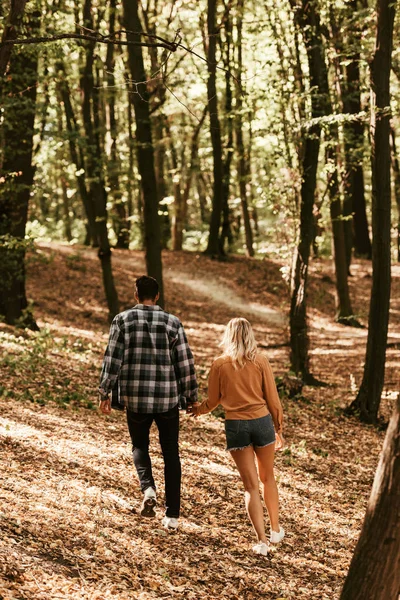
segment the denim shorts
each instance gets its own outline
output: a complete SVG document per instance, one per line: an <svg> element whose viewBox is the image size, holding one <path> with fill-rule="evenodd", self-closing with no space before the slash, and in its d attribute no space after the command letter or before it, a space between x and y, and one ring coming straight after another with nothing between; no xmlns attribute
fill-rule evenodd
<svg viewBox="0 0 400 600"><path fill-rule="evenodd" d="M270 445L275 442L275 432L271 415L270 414L260 418L248 420L225 420L225 428L227 444L227 450L237 450L252 446L258 448Z"/></svg>

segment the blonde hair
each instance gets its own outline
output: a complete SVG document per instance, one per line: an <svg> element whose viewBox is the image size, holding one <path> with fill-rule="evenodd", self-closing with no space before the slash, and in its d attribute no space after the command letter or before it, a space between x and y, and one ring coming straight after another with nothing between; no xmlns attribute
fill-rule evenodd
<svg viewBox="0 0 400 600"><path fill-rule="evenodd" d="M246 361L255 362L257 350L257 345L251 325L245 318L234 318L227 324L221 344L224 350L223 356L229 356L232 360L234 368L237 369L239 365L241 368L245 366Z"/></svg>

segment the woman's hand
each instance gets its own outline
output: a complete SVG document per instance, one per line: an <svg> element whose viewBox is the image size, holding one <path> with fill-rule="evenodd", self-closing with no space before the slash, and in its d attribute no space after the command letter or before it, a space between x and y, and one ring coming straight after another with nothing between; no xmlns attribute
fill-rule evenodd
<svg viewBox="0 0 400 600"><path fill-rule="evenodd" d="M275 450L276 451L280 451L284 448L285 442L284 438L281 432L280 433L276 433Z"/></svg>

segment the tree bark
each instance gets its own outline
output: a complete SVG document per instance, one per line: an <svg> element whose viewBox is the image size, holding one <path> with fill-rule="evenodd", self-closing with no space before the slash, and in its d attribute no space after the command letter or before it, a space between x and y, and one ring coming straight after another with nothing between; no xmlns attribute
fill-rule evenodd
<svg viewBox="0 0 400 600"><path fill-rule="evenodd" d="M86 137L86 168L89 181L89 200L92 204L95 217L95 229L99 246L98 255L101 263L104 287L109 313L110 321L119 311L119 303L113 277L111 259L111 250L109 242L107 226L107 211L106 206L107 200L103 182L101 152L99 134L95 127L95 113L97 109L93 78L94 56L94 42L87 42L85 46L86 61L81 76L81 87L83 95L82 108L82 116ZM84 23L87 28L93 29L92 14L92 0L85 0L84 7Z"/></svg>
<svg viewBox="0 0 400 600"><path fill-rule="evenodd" d="M306 382L314 381L310 371L309 342L307 326L307 310L306 306L308 275L308 266L311 246L313 238L313 209L316 185L316 180L320 142L320 126L316 121L304 134L305 139L302 145L304 149L302 164L302 175L300 213L300 224L299 241L297 246L292 275L291 288L290 323L291 371L301 375ZM315 16L314 5L307 0L303 0L299 7L295 0L291 0L291 4L294 11L296 29L303 32L307 55L310 75L311 103L312 118L316 119L324 115L324 110L318 90L320 82L320 75L316 70L321 63L321 48L315 35Z"/></svg>
<svg viewBox="0 0 400 600"><path fill-rule="evenodd" d="M243 93L242 80L243 63L242 54L242 31L244 8L244 0L238 0L237 11L237 60L236 83L236 111L235 126L236 144L238 155L237 169L239 182L239 188L244 228L245 232L245 241L247 254L250 258L254 256L253 237L248 207L247 192L248 170L246 165L245 148L243 140L243 102L242 97Z"/></svg>
<svg viewBox="0 0 400 600"><path fill-rule="evenodd" d="M117 149L117 143L118 131L115 107L116 97L115 78L114 71L115 67L114 48L113 44L107 45L106 63L107 95L108 123L111 140L111 144L107 166L109 186L114 208L113 223L117 239L117 248L129 249L130 225L127 216L126 206L123 200L119 179L120 165L119 155ZM109 13L109 34L111 38L114 34L115 30L116 6L116 0L110 0Z"/></svg>
<svg viewBox="0 0 400 600"><path fill-rule="evenodd" d="M18 32L25 10L26 0L14 0L10 2L10 12L4 28L2 38L1 40L3 43L9 40L13 40L17 39ZM0 48L0 79L4 76L12 53L13 45L8 45Z"/></svg>
<svg viewBox="0 0 400 600"><path fill-rule="evenodd" d="M364 135L364 123L359 119L344 123L345 171L344 179L345 183L345 198L343 210L346 246L346 259L349 267L351 260L351 253L354 244L355 253L359 256L364 256L370 259L372 254L366 210L363 165ZM361 41L361 32L354 24L354 15L358 9L359 0L351 0L349 4L349 16L352 20L349 26L349 37L348 44L353 49L347 59L345 83L342 87L343 112L355 115L361 113L360 68L360 53L359 48Z"/></svg>
<svg viewBox="0 0 400 600"><path fill-rule="evenodd" d="M65 67L63 63L59 62L56 68L59 75L59 79L57 83L58 94L63 105L65 114L69 148L72 161L76 168L76 177L79 194L83 205L86 217L86 236L85 245L92 244L93 248L98 246L95 222L95 213L87 191L85 175L86 171L84 158L81 146L76 143L80 136L79 129L71 101L71 96Z"/></svg>
<svg viewBox="0 0 400 600"><path fill-rule="evenodd" d="M137 156L143 194L144 238L145 246L147 273L158 281L160 288L160 306L164 305L163 290L160 231L160 224L158 212L158 199L154 163L154 156L150 118L149 103L149 96L146 83L146 76L143 59L142 47L129 45L128 49L129 65L133 82L137 93L133 93L133 103L136 120ZM140 41L140 33L142 29L138 13L138 0L123 0L124 18L125 28L130 32L136 32L127 34L128 41Z"/></svg>
<svg viewBox="0 0 400 600"><path fill-rule="evenodd" d="M393 26L396 2L389 0L377 0L377 34L374 58L371 67L371 148L372 170L372 285L369 318L369 326L363 379L357 397L349 407L349 411L358 413L362 421L374 424L377 420L384 380L386 350L389 315L391 279L391 196L390 172L391 168L390 143L390 78L393 37Z"/></svg>
<svg viewBox="0 0 400 600"><path fill-rule="evenodd" d="M216 84L216 54L217 40L219 33L216 23L217 0L208 0L207 23L208 38L207 59L208 70L207 93L208 105L210 120L210 130L213 152L213 191L212 208L208 244L205 253L216 258L220 257L219 233L221 222L221 215L223 204L223 173L222 150L221 132L218 109L218 98Z"/></svg>
<svg viewBox="0 0 400 600"><path fill-rule="evenodd" d="M341 595L339 600L397 600L400 592L400 393L386 434L382 452L376 473L360 537L355 550Z"/></svg>
<svg viewBox="0 0 400 600"><path fill-rule="evenodd" d="M12 55L6 79L3 83L2 96L3 120L2 126L4 135L1 151L2 177L0 181L0 279L2 287L2 293L0 297L0 314L8 324L17 324L37 330L37 325L28 307L25 285L25 260L26 246L25 235L31 187L34 179L35 168L32 162L33 154L33 143L38 71L38 49L21 48ZM40 30L40 14L35 12L27 20L27 27L33 35ZM18 21L23 17L20 11Z"/></svg>
<svg viewBox="0 0 400 600"><path fill-rule="evenodd" d="M398 157L396 147L396 138L394 130L392 126L391 131L391 150L392 168L394 179L394 192L398 215L397 226L397 261L400 262L400 169Z"/></svg>

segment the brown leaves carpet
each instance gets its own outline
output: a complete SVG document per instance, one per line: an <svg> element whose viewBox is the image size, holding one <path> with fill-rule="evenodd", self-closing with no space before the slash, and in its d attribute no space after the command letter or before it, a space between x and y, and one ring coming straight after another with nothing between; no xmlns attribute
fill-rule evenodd
<svg viewBox="0 0 400 600"><path fill-rule="evenodd" d="M250 551L254 538L244 510L242 487L230 456L224 450L223 420L213 415L196 421L182 414L181 449L183 468L183 507L180 531L169 534L161 528L163 492L162 479L163 466L155 430L152 439L154 470L159 486L160 505L156 519L143 521L138 513L141 497L133 470L129 440L123 414L114 413L107 419L96 412L98 376L108 331L107 317L99 265L94 251L54 245L39 247L29 260L28 291L42 332L35 334L5 326L0 327L1 358L0 403L1 484L0 489L0 594L1 600L108 599L118 600L171 598L200 599L337 599L360 529L384 434L343 416L342 409L354 396L361 379L367 332L335 325L332 264L319 260L313 263L309 297L313 374L330 385L324 389L305 388L302 399L284 400L287 448L276 458L283 524L287 532L286 540L266 558L254 556ZM268 356L278 377L288 370L287 321L288 292L278 263L235 258L221 265L194 253L165 253L164 263L168 309L182 318L196 358L201 389L204 395L208 368L218 352L218 344L224 324L233 316L249 316L261 346ZM382 415L387 420L399 384L400 302L400 268L394 268L391 324ZM138 252L114 252L115 275L122 309L133 304L133 279L144 271L143 256ZM358 317L366 324L370 281L370 265L364 261L354 264L350 285Z"/></svg>

